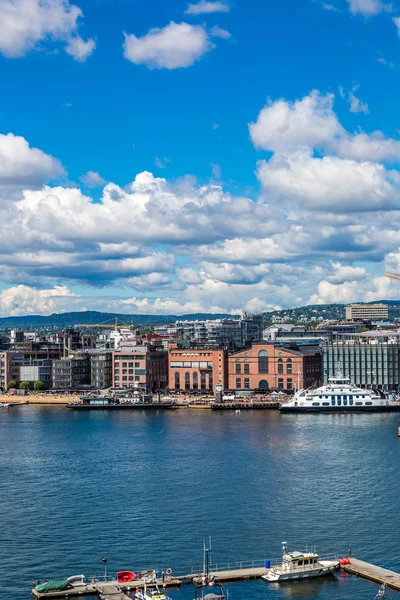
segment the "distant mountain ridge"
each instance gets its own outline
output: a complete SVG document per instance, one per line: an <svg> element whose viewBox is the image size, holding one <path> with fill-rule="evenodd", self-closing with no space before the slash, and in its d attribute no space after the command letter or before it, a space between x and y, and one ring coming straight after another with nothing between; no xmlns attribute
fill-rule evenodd
<svg viewBox="0 0 400 600"><path fill-rule="evenodd" d="M0 328L44 327L59 327L64 328L76 325L89 324L103 324L107 322L111 324L113 320L118 319L121 325L136 325L141 326L170 323L180 319L194 319L201 320L223 318L230 315L224 314L216 314L198 313L178 316L174 315L152 315L132 314L106 313L95 311L81 311L79 312L54 313L48 316L34 315L4 317L0 318Z"/></svg>

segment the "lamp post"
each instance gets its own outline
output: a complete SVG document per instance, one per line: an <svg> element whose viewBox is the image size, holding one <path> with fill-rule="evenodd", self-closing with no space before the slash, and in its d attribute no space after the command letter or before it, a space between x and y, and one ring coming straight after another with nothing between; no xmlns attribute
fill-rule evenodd
<svg viewBox="0 0 400 600"><path fill-rule="evenodd" d="M104 574L105 582L107 579L107 558L103 556L101 559L101 560L104 564L105 571Z"/></svg>

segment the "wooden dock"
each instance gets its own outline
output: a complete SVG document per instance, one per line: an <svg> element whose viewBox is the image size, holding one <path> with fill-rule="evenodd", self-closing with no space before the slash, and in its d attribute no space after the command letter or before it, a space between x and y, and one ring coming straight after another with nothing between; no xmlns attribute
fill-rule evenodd
<svg viewBox="0 0 400 600"><path fill-rule="evenodd" d="M269 568L261 567L252 568L232 569L221 571L210 571L210 576L220 583L238 581L252 579L258 579L265 575L269 572ZM179 579L196 584L201 581L201 574L190 574Z"/></svg>
<svg viewBox="0 0 400 600"><path fill-rule="evenodd" d="M33 587L32 592L33 598L41 599L72 598L77 596L98 595L102 598L100 588L104 588L106 586L114 586L114 596L108 592L103 600L110 598L110 600L126 600L127 598L126 594L115 595L118 590L118 586L123 592L145 587L144 586L144 580L138 579L131 582L125 582L110 581L106 583L102 583L94 580L92 582L82 586L76 586L67 590L39 593ZM166 577L163 583L162 579L157 579L156 583L161 589L164 587L180 587L182 584L182 580L177 578L172 578ZM146 583L149 587L152 584Z"/></svg>
<svg viewBox="0 0 400 600"><path fill-rule="evenodd" d="M131 600L123 591L122 593L120 587L112 583L106 583L104 584L99 584L97 587L97 591L99 595L100 600Z"/></svg>
<svg viewBox="0 0 400 600"><path fill-rule="evenodd" d="M351 563L347 565L342 565L341 569L350 574L381 584L385 583L389 587L396 591L400 591L400 574L392 571L355 558L351 558Z"/></svg>

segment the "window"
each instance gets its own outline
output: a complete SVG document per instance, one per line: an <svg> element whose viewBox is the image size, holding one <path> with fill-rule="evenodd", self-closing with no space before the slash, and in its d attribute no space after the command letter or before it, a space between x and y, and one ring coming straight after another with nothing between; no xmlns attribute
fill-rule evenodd
<svg viewBox="0 0 400 600"><path fill-rule="evenodd" d="M135 367L140 367L140 363L139 362L135 362Z"/></svg>
<svg viewBox="0 0 400 600"><path fill-rule="evenodd" d="M367 401L366 400L365 405L369 406L373 404L372 402Z"/></svg>
<svg viewBox="0 0 400 600"><path fill-rule="evenodd" d="M190 374L191 373L187 372L185 374L185 389L188 390L190 389Z"/></svg>
<svg viewBox="0 0 400 600"><path fill-rule="evenodd" d="M269 372L268 367L269 367L268 362L268 352L265 350L261 350L258 355L258 371L261 375L263 373L267 374Z"/></svg>
<svg viewBox="0 0 400 600"><path fill-rule="evenodd" d="M123 381L127 381L127 376L123 376L122 379Z"/></svg>
<svg viewBox="0 0 400 600"><path fill-rule="evenodd" d="M279 358L278 361L278 374L283 374L283 359Z"/></svg>
<svg viewBox="0 0 400 600"><path fill-rule="evenodd" d="M199 373L195 372L193 374L193 389L196 390L198 389L198 374Z"/></svg>
<svg viewBox="0 0 400 600"><path fill-rule="evenodd" d="M200 381L201 389L204 390L206 389L206 374L203 370L200 375Z"/></svg>
<svg viewBox="0 0 400 600"><path fill-rule="evenodd" d="M134 370L133 369L129 369L129 373L130 375L134 374Z"/></svg>
<svg viewBox="0 0 400 600"><path fill-rule="evenodd" d="M133 368L133 362L129 362L129 366L128 364L129 368Z"/></svg>
<svg viewBox="0 0 400 600"><path fill-rule="evenodd" d="M126 368L127 367L127 363L125 362L124 362L121 364L123 365L121 366Z"/></svg>
<svg viewBox="0 0 400 600"><path fill-rule="evenodd" d="M362 406L363 404L363 403L358 401L358 403L356 400L355 405L358 406Z"/></svg>
<svg viewBox="0 0 400 600"><path fill-rule="evenodd" d="M244 381L244 389L250 389L250 380L249 378L245 378Z"/></svg>
<svg viewBox="0 0 400 600"><path fill-rule="evenodd" d="M248 364L244 364L244 374L249 374L250 372L250 368L249 370L250 365Z"/></svg>
<svg viewBox="0 0 400 600"><path fill-rule="evenodd" d="M258 388L261 389L265 390L269 389L269 385L267 380L264 379L259 381Z"/></svg>
<svg viewBox="0 0 400 600"><path fill-rule="evenodd" d="M283 380L284 382L283 378L278 378L278 389L282 390L284 386Z"/></svg>
<svg viewBox="0 0 400 600"><path fill-rule="evenodd" d="M238 363L234 366L236 366L236 371L235 369L236 374L241 374L241 365L242 364Z"/></svg>
<svg viewBox="0 0 400 600"><path fill-rule="evenodd" d="M320 405L320 403L318 402L314 402L313 401L312 406L319 407Z"/></svg>
<svg viewBox="0 0 400 600"><path fill-rule="evenodd" d="M287 379L287 388L288 390L292 390L293 388L293 384L292 379Z"/></svg>
<svg viewBox="0 0 400 600"><path fill-rule="evenodd" d="M322 406L330 406L329 402L322 402Z"/></svg>
<svg viewBox="0 0 400 600"><path fill-rule="evenodd" d="M335 406L336 404L335 398L333 396L331 402L332 406Z"/></svg>
<svg viewBox="0 0 400 600"><path fill-rule="evenodd" d="M292 359L288 358L287 361L286 370L287 374L292 374Z"/></svg>
<svg viewBox="0 0 400 600"><path fill-rule="evenodd" d="M236 389L241 389L241 380L242 379L238 378L236 380Z"/></svg>

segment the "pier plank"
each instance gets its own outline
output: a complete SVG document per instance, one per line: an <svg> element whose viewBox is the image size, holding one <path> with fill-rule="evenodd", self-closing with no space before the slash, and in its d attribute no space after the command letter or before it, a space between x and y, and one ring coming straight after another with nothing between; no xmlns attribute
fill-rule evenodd
<svg viewBox="0 0 400 600"><path fill-rule="evenodd" d="M381 567L355 558L351 558L351 563L347 565L342 565L341 568L346 572L380 584L386 583L388 587L389 587L400 592L400 574L390 570Z"/></svg>

